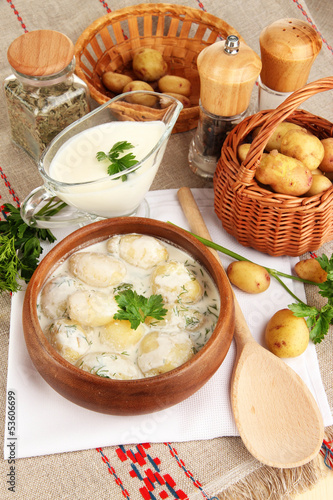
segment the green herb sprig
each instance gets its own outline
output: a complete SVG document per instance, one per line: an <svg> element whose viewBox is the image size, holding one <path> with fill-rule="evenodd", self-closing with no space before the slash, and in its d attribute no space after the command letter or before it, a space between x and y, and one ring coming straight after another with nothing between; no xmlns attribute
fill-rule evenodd
<svg viewBox="0 0 333 500"><path fill-rule="evenodd" d="M310 338L315 344L320 343L328 332L330 325L333 325L333 254L329 260L325 254L316 258L321 266L327 273L327 280L323 283L318 283L303 279L297 276L287 274L274 269L263 266L260 264L272 277L278 281L281 285L297 302L287 306L293 312L295 316L306 318L306 322L309 329ZM309 306L296 296L289 288L280 277L287 278L316 286L320 289L319 294L328 299L327 303L319 309L314 306ZM189 233L207 246L238 260L253 262L248 259L216 243L201 237L191 232Z"/></svg>
<svg viewBox="0 0 333 500"><path fill-rule="evenodd" d="M126 289L114 297L119 306L118 312L114 315L114 319L125 320L130 321L131 327L133 330L137 329L140 324L144 322L147 317L151 317L161 321L168 311L163 306L163 300L161 295L152 295L148 298L142 295L137 294L137 292L130 289Z"/></svg>
<svg viewBox="0 0 333 500"><path fill-rule="evenodd" d="M127 150L132 149L134 146L130 143L126 141L119 141L114 144L108 153L103 152L101 151L97 152L96 157L98 161L104 161L106 160L110 162L107 171L109 175L113 175L121 172L126 170L130 168L138 163L133 153L129 153L121 157L120 158L120 154ZM121 176L123 182L127 180L127 175L125 174Z"/></svg>
<svg viewBox="0 0 333 500"><path fill-rule="evenodd" d="M0 294L4 291L15 292L21 289L20 279L26 282L28 282L38 265L40 256L43 250L40 241L47 241L52 243L57 239L49 229L33 227L26 224L23 220L20 214L20 209L8 203L3 205L3 214L6 220L0 221ZM58 212L67 205L54 197L35 215L39 218L50 217Z"/></svg>

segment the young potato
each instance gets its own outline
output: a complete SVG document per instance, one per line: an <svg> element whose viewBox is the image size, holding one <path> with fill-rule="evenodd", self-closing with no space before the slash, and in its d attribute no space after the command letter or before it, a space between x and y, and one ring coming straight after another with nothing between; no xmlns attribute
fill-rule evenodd
<svg viewBox="0 0 333 500"><path fill-rule="evenodd" d="M330 179L327 177L323 175L318 174L313 176L313 180L310 189L304 194L307 196L312 196L323 193L325 191L331 187L332 187L332 183Z"/></svg>
<svg viewBox="0 0 333 500"><path fill-rule="evenodd" d="M333 172L333 137L329 137L329 138L322 139L321 142L324 148L324 156L319 166L320 169L324 172Z"/></svg>
<svg viewBox="0 0 333 500"><path fill-rule="evenodd" d="M102 75L102 81L105 86L106 87L113 92L117 94L118 94L122 93L123 89L127 84L133 80L131 77L123 74L117 73L110 71L106 72Z"/></svg>
<svg viewBox="0 0 333 500"><path fill-rule="evenodd" d="M303 163L296 159L279 153L275 150L274 150L262 157L260 164L257 166L255 176L258 181L271 187L274 191L278 193L296 196L302 196L309 190L313 181L311 172L308 168L304 167Z"/></svg>
<svg viewBox="0 0 333 500"><path fill-rule="evenodd" d="M327 277L327 272L322 268L317 260L313 258L302 260L296 263L294 269L297 275L298 276L303 279L312 281L316 283L322 283L326 281Z"/></svg>
<svg viewBox="0 0 333 500"><path fill-rule="evenodd" d="M318 168L321 163L324 156L324 147L320 140L314 135L304 130L289 130L283 137L281 143L281 153L297 159L303 163L305 167L309 168L311 170Z"/></svg>
<svg viewBox="0 0 333 500"><path fill-rule="evenodd" d="M289 358L298 356L306 350L309 342L309 331L305 319L301 317L296 317L290 309L283 309L276 312L269 321L265 330L265 341L269 350L274 354L281 358Z"/></svg>
<svg viewBox="0 0 333 500"><path fill-rule="evenodd" d="M162 53L155 49L149 48L147 47L143 47L136 51L133 57L132 66L134 72L138 78L144 81L153 81L157 80L166 74L168 67L167 63L164 59Z"/></svg>
<svg viewBox="0 0 333 500"><path fill-rule="evenodd" d="M191 92L191 83L188 79L181 77L173 75L166 75L158 80L158 85L160 92L168 94L170 93L174 93L186 96L186 97L190 96Z"/></svg>
<svg viewBox="0 0 333 500"><path fill-rule="evenodd" d="M294 129L298 129L302 130L302 127L296 124L289 122L285 121L279 124L278 124L274 131L268 140L266 145L265 150L269 152L275 149L280 152L282 139L286 133L290 130ZM252 131L253 138L257 136L259 132L261 127L258 127Z"/></svg>
<svg viewBox="0 0 333 500"><path fill-rule="evenodd" d="M191 102L189 98L187 96L171 92L165 92L161 94L164 94L173 97L177 99L182 103L184 108L187 108L191 106ZM163 108L169 106L169 102L166 102L164 106L163 99L161 101L161 107Z"/></svg>
<svg viewBox="0 0 333 500"><path fill-rule="evenodd" d="M246 157L251 146L251 144L249 143L244 143L239 146L238 147L237 151L239 160L242 162L244 161Z"/></svg>
<svg viewBox="0 0 333 500"><path fill-rule="evenodd" d="M231 283L240 289L248 293L254 294L261 293L268 289L270 282L270 276L266 269L261 266L251 262L243 261L236 261L228 265L227 274Z"/></svg>
<svg viewBox="0 0 333 500"><path fill-rule="evenodd" d="M128 102L145 106L152 107L156 104L156 97L151 95L146 95L142 94L140 95L128 96L127 98ZM128 83L123 89L123 93L142 90L152 91L153 92L154 90L152 86L144 81L135 80Z"/></svg>

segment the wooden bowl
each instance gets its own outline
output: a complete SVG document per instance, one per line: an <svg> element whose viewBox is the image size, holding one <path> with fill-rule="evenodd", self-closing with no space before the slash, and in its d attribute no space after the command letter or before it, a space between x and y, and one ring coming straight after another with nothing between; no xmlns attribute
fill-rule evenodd
<svg viewBox="0 0 333 500"><path fill-rule="evenodd" d="M149 47L160 51L168 64L168 73L186 78L191 81L192 89L190 100L190 106L182 110L174 127L173 133L182 132L196 128L198 122L199 112L200 81L196 61L201 50L220 39L226 39L228 35L236 35L242 40L241 35L231 26L221 19L199 9L174 4L164 3L151 4L145 3L116 10L98 19L85 29L78 39L75 45L76 72L79 77L86 82L90 90L91 97L100 104L105 103L115 95L102 84L101 76L106 71L110 71L131 74L133 53L142 47Z"/></svg>
<svg viewBox="0 0 333 500"><path fill-rule="evenodd" d="M166 223L144 218L126 217L97 222L86 226L74 232L56 245L42 260L29 283L25 296L23 308L23 329L28 352L36 368L48 384L61 395L74 403L94 411L113 415L133 415L149 413L167 408L184 400L201 388L217 370L226 356L233 336L234 324L234 309L232 292L228 281L209 249L185 231ZM110 380L84 371L67 362L51 345L40 327L37 311L37 298L45 282L58 265L77 250L106 239L116 234L125 234L134 232L161 238L185 250L201 263L211 276L219 290L220 298L220 313L215 329L206 345L185 364L169 372L153 377L134 380Z"/></svg>

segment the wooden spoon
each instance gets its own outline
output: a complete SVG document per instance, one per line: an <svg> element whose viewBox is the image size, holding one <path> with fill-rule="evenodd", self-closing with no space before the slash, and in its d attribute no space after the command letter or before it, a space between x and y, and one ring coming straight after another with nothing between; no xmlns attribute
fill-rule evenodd
<svg viewBox="0 0 333 500"><path fill-rule="evenodd" d="M324 428L321 414L311 392L302 380L286 363L256 342L252 336L235 296L234 295L235 313L235 336L237 352L231 383L231 403L237 427L244 444L251 454L261 462L272 467L285 468L298 467L312 460L319 453L324 435ZM178 192L179 200L192 232L207 239L211 240L208 230L189 188L181 188ZM212 250L221 264L217 251Z"/></svg>

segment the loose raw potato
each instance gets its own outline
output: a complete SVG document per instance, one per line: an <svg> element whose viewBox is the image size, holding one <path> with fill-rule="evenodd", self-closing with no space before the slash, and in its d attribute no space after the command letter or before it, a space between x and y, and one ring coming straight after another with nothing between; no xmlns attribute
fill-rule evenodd
<svg viewBox="0 0 333 500"><path fill-rule="evenodd" d="M306 196L312 196L317 195L322 193L331 187L332 187L332 183L330 179L323 175L318 174L313 176L313 180L310 189L306 192Z"/></svg>
<svg viewBox="0 0 333 500"><path fill-rule="evenodd" d="M322 169L321 171L318 167L317 169L311 170L311 172L312 176L317 175L324 175Z"/></svg>
<svg viewBox="0 0 333 500"><path fill-rule="evenodd" d="M140 94L142 95L135 95L127 97L127 101L132 103L150 107L153 107L156 103L156 97L148 94L146 95ZM135 80L128 83L123 89L123 93L142 90L149 91L153 92L154 90L152 86L144 81Z"/></svg>
<svg viewBox="0 0 333 500"><path fill-rule="evenodd" d="M166 74L168 67L167 63L164 59L162 54L158 50L150 48L141 48L134 54L132 64L133 70L137 77L142 80L147 81L153 81L157 80Z"/></svg>
<svg viewBox="0 0 333 500"><path fill-rule="evenodd" d="M295 265L294 269L297 275L298 276L303 279L312 281L316 283L322 283L326 281L327 277L327 272L322 268L317 260L313 258L302 260Z"/></svg>
<svg viewBox="0 0 333 500"><path fill-rule="evenodd" d="M177 99L182 103L184 108L187 108L191 106L191 102L189 98L183 95L175 93L170 92L166 93L163 93ZM161 107L164 108L168 106L169 106L170 102L167 100L166 100L164 105L163 100L163 99L161 99Z"/></svg>
<svg viewBox="0 0 333 500"><path fill-rule="evenodd" d="M324 148L324 156L319 166L320 169L324 172L333 172L333 137L329 137L329 138L322 139L321 142Z"/></svg>
<svg viewBox="0 0 333 500"><path fill-rule="evenodd" d="M314 135L304 130L290 130L283 136L281 143L281 153L297 159L303 163L305 167L309 168L311 170L318 168L321 163L324 156L324 147L320 140Z"/></svg>
<svg viewBox="0 0 333 500"><path fill-rule="evenodd" d="M272 150L277 149L280 153L281 143L282 139L286 133L290 130L294 129L298 129L302 130L302 127L296 124L289 122L283 122L278 124L273 133L270 137L266 145L265 150L269 152ZM259 132L261 127L258 127L252 132L253 138L257 136Z"/></svg>
<svg viewBox="0 0 333 500"><path fill-rule="evenodd" d="M173 75L166 75L159 79L158 85L160 92L168 94L171 92L172 93L180 94L188 97L191 93L191 83L188 79L181 77Z"/></svg>
<svg viewBox="0 0 333 500"><path fill-rule="evenodd" d="M300 317L296 317L290 309L283 309L276 312L267 324L265 332L265 339L268 349L274 354L281 358L289 358L298 356L306 350L309 342L309 331L305 319Z"/></svg>
<svg viewBox="0 0 333 500"><path fill-rule="evenodd" d="M123 89L128 83L132 81L131 77L126 75L108 71L109 72L105 72L102 76L102 81L105 86L106 87L113 92L117 94L122 93Z"/></svg>
<svg viewBox="0 0 333 500"><path fill-rule="evenodd" d="M255 176L258 181L271 187L274 191L278 193L296 196L302 196L310 189L312 182L312 176L311 172L308 168L304 167L303 163L296 159L279 153L275 149L268 154L263 155L260 163L256 170Z"/></svg>
<svg viewBox="0 0 333 500"><path fill-rule="evenodd" d="M245 261L237 261L230 263L227 269L227 274L231 283L240 289L248 293L255 294L263 292L268 289L270 282L270 275L263 267L254 263Z"/></svg>

